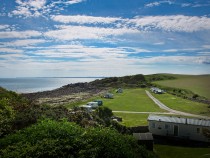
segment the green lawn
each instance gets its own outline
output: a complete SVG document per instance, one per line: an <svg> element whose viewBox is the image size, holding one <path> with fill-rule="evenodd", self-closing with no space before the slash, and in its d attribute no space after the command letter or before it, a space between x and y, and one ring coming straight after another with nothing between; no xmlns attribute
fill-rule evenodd
<svg viewBox="0 0 210 158"><path fill-rule="evenodd" d="M162 112L165 110L160 109L146 94L144 89L137 88L139 89L124 89L124 92L119 94L118 93L114 93L114 99L102 99L104 103L104 106L106 106L113 110L114 111L126 111L145 112Z"/></svg>
<svg viewBox="0 0 210 158"><path fill-rule="evenodd" d="M153 82L160 85L169 87L180 88L190 90L196 94L203 96L209 99L210 99L210 75L200 75L196 76L192 75L172 75L178 78L174 80L169 80L159 81Z"/></svg>
<svg viewBox="0 0 210 158"><path fill-rule="evenodd" d="M127 127L138 126L143 125L141 126L146 125L144 126L148 125L147 119L149 115L150 114L132 114L128 113L130 114L126 113L114 113L115 117L116 116L122 117L123 121L121 124L127 126Z"/></svg>
<svg viewBox="0 0 210 158"><path fill-rule="evenodd" d="M161 109L146 95L145 90L146 89L142 89L138 88L139 89L124 89L124 92L122 93L114 93L114 99L102 99L104 103L104 106L108 107L114 111L125 111L144 112L165 112L165 111ZM123 118L123 120L122 124L128 126L134 126L147 125L147 118L149 114L139 114L121 113L113 113L117 116L119 116Z"/></svg>
<svg viewBox="0 0 210 158"><path fill-rule="evenodd" d="M166 94L157 94L151 93L151 94L167 106L171 108L172 109L181 111L196 114L210 116L210 110L209 105L201 103L195 102L185 99L180 98L170 94L164 93Z"/></svg>
<svg viewBox="0 0 210 158"><path fill-rule="evenodd" d="M154 149L155 153L160 157L158 158L210 158L210 147L208 148L199 148L185 147L177 146L161 145L156 144L154 145Z"/></svg>

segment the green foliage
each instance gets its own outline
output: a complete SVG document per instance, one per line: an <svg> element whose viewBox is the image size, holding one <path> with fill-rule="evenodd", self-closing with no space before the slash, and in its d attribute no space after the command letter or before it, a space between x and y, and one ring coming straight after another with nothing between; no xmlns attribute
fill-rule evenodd
<svg viewBox="0 0 210 158"><path fill-rule="evenodd" d="M176 77L172 75L167 74L169 75L165 74L155 74L151 75L145 75L146 81L149 82L159 81L166 80L172 80L176 79Z"/></svg>
<svg viewBox="0 0 210 158"><path fill-rule="evenodd" d="M113 77L105 78L100 80L96 80L90 83L96 85L98 87L113 87L117 88L122 87L135 87L139 85L141 83L145 81L145 79L143 75L142 74L130 76L118 77Z"/></svg>
<svg viewBox="0 0 210 158"><path fill-rule="evenodd" d="M13 123L17 115L17 112L15 111L20 111L26 106L28 102L23 98L14 92L8 91L0 87L0 137L11 132L13 127Z"/></svg>
<svg viewBox="0 0 210 158"><path fill-rule="evenodd" d="M108 119L112 117L113 115L112 110L107 107L102 106L96 109L96 113L99 117L103 119L107 119L108 117Z"/></svg>
<svg viewBox="0 0 210 158"><path fill-rule="evenodd" d="M86 129L79 126L74 123L70 123L65 120L59 122L47 119L42 121L37 124L20 131L15 134L9 135L4 138L0 139L1 148L0 150L0 154L2 158L7 157L66 157L85 158L83 157L91 158L95 157L112 158L132 158L139 157L137 158L146 157L153 157L153 154L149 153L143 148L139 146L132 136L124 135L119 134L118 132L109 128L88 128Z"/></svg>
<svg viewBox="0 0 210 158"><path fill-rule="evenodd" d="M9 100L5 98L4 98L0 100L0 136L11 131L11 124L14 118L14 111L10 105L9 107Z"/></svg>

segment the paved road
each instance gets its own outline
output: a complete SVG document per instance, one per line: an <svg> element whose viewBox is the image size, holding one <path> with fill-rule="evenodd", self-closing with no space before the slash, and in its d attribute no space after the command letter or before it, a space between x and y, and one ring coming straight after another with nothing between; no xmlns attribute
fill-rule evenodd
<svg viewBox="0 0 210 158"><path fill-rule="evenodd" d="M210 119L210 117L198 115L188 113L175 110L172 109L168 107L161 102L153 96L152 95L149 91L146 90L146 93L155 103L156 104L162 109L163 109L171 113L179 115L187 116L201 118L206 119Z"/></svg>

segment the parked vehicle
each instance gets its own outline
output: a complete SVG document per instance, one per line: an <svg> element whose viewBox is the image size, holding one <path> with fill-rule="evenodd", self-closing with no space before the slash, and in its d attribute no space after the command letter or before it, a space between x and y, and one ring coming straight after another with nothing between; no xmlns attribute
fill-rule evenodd
<svg viewBox="0 0 210 158"><path fill-rule="evenodd" d="M88 112L92 112L92 107L88 105L83 105L79 106L79 107L87 111Z"/></svg>
<svg viewBox="0 0 210 158"><path fill-rule="evenodd" d="M101 100L95 100L93 101L98 103L98 106L102 106L103 105L103 101Z"/></svg>
<svg viewBox="0 0 210 158"><path fill-rule="evenodd" d="M89 102L85 105L90 106L93 108L97 108L98 106L98 102Z"/></svg>

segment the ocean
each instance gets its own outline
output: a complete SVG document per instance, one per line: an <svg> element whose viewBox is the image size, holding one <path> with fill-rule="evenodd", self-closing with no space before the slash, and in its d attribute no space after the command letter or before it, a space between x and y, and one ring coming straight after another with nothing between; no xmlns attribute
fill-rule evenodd
<svg viewBox="0 0 210 158"><path fill-rule="evenodd" d="M76 78L69 77L71 78L42 78L36 77L38 78L0 78L0 87L2 87L8 90L10 90L19 93L29 93L42 91L51 90L61 87L68 84L82 82L88 82L93 81L101 78L92 78L88 77Z"/></svg>

